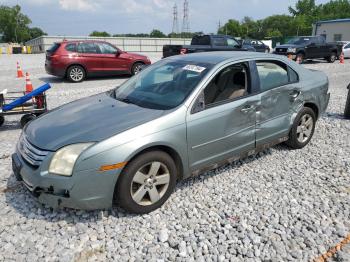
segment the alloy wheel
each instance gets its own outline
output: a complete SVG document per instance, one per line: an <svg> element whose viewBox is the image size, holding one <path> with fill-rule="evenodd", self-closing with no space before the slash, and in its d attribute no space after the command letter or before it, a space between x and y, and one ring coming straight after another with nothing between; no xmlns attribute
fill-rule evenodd
<svg viewBox="0 0 350 262"><path fill-rule="evenodd" d="M70 73L70 77L73 81L78 82L82 80L84 76L84 72L79 68L75 67L71 69Z"/></svg>
<svg viewBox="0 0 350 262"><path fill-rule="evenodd" d="M159 201L163 197L167 190L169 186L170 180L170 173L168 169L164 164L160 162L155 161L147 164L141 167L135 174L132 180L130 191L132 198L138 205L147 206L152 205Z"/></svg>
<svg viewBox="0 0 350 262"><path fill-rule="evenodd" d="M310 136L311 137L314 125L314 121L311 115L307 114L306 114L301 117L299 124L297 128L297 138L298 142L303 143L304 143L309 140Z"/></svg>

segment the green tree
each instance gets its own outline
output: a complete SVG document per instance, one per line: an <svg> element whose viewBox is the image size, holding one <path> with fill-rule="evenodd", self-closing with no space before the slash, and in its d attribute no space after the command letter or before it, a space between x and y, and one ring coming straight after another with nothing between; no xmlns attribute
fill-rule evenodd
<svg viewBox="0 0 350 262"><path fill-rule="evenodd" d="M218 33L221 34L230 35L234 37L240 37L243 35L242 30L243 32L241 25L239 21L232 19L230 19L225 25L220 28L219 27Z"/></svg>
<svg viewBox="0 0 350 262"><path fill-rule="evenodd" d="M3 34L3 40L6 42L24 42L30 39L29 27L28 26L31 22L28 16L21 13L21 8L18 4L12 7L1 5L0 8L0 34Z"/></svg>
<svg viewBox="0 0 350 262"><path fill-rule="evenodd" d="M155 29L150 33L150 37L155 38L165 38L166 36L164 33L157 29Z"/></svg>
<svg viewBox="0 0 350 262"><path fill-rule="evenodd" d="M46 35L47 35L43 30L37 27L32 27L34 28L29 28L29 34L31 39L34 39L41 36Z"/></svg>
<svg viewBox="0 0 350 262"><path fill-rule="evenodd" d="M99 31L94 31L88 36L97 37L109 37L112 36L108 33L104 31L103 32Z"/></svg>

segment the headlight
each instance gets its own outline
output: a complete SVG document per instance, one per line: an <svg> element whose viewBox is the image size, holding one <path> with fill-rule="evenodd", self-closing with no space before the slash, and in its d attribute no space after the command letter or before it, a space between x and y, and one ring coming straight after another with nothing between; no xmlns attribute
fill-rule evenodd
<svg viewBox="0 0 350 262"><path fill-rule="evenodd" d="M296 53L296 48L288 48L288 50L287 51L292 53Z"/></svg>
<svg viewBox="0 0 350 262"><path fill-rule="evenodd" d="M95 143L82 143L80 144L75 144L64 147L57 151L51 161L49 168L49 172L55 174L63 176L71 176L72 174L75 163L81 153L89 147Z"/></svg>

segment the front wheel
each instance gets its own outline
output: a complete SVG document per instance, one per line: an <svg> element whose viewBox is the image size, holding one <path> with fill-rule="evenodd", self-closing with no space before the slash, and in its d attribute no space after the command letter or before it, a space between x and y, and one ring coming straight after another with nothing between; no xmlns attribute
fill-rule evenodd
<svg viewBox="0 0 350 262"><path fill-rule="evenodd" d="M350 119L350 85L349 83L348 89L349 89L347 97L347 99L345 107L344 114L345 118Z"/></svg>
<svg viewBox="0 0 350 262"><path fill-rule="evenodd" d="M177 175L177 168L172 158L164 152L158 151L152 151L139 156L130 162L120 177L115 190L115 201L124 209L129 212L140 214L148 213L162 206L169 197L175 188Z"/></svg>
<svg viewBox="0 0 350 262"><path fill-rule="evenodd" d="M286 143L288 146L294 149L300 149L306 146L310 141L313 136L316 124L316 117L314 112L311 108L305 107L300 111L295 120L292 127L289 135L289 139Z"/></svg>
<svg viewBox="0 0 350 262"><path fill-rule="evenodd" d="M69 69L67 71L67 79L72 82L76 83L81 82L85 79L86 75L85 69L82 67L78 65L76 65L69 67Z"/></svg>
<svg viewBox="0 0 350 262"><path fill-rule="evenodd" d="M336 53L332 53L330 57L327 58L327 61L330 63L334 63L336 61L337 57Z"/></svg>
<svg viewBox="0 0 350 262"><path fill-rule="evenodd" d="M132 75L136 75L141 72L144 66L144 63L139 62L135 63L132 67L131 72Z"/></svg>

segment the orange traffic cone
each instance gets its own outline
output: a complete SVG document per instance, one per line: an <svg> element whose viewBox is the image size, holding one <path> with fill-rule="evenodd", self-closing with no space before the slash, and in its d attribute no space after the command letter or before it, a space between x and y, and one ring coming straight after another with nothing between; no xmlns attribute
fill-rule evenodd
<svg viewBox="0 0 350 262"><path fill-rule="evenodd" d="M33 91L33 87L31 81L29 77L29 73L26 73L26 93L29 93Z"/></svg>
<svg viewBox="0 0 350 262"><path fill-rule="evenodd" d="M340 56L340 63L343 64L345 63L344 53L342 52Z"/></svg>
<svg viewBox="0 0 350 262"><path fill-rule="evenodd" d="M21 68L18 62L17 63L17 78L23 78L24 76Z"/></svg>

